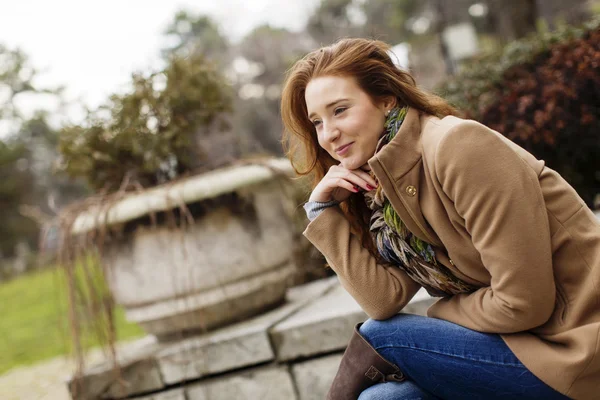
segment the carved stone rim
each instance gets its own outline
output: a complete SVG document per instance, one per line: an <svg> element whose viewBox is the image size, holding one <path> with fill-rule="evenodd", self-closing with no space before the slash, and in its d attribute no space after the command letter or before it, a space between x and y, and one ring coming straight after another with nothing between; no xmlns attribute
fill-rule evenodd
<svg viewBox="0 0 600 400"><path fill-rule="evenodd" d="M250 165L234 166L212 171L149 189L142 192L129 194L107 207L91 208L79 214L72 225L71 234L81 234L97 228L102 225L109 226L129 221L154 212L165 211L186 204L218 196L227 193L233 192L241 188L273 179L278 173L293 177L294 172L289 160L280 158L266 160Z"/></svg>

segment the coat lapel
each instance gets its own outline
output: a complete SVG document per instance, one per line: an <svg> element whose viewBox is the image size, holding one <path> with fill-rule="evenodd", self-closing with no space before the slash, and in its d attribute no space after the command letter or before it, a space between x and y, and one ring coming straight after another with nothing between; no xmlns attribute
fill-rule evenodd
<svg viewBox="0 0 600 400"><path fill-rule="evenodd" d="M421 143L421 127L420 114L417 110L410 108L403 123L395 137L369 161L369 165L378 179L386 196L397 213L410 231L419 238L435 246L443 247L441 240L431 228L423 216L420 205L421 187L421 181L423 170L422 150Z"/></svg>

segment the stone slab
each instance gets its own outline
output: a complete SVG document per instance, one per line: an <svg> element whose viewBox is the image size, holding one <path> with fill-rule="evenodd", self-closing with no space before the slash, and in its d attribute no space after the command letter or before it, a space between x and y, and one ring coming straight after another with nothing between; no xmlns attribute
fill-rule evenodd
<svg viewBox="0 0 600 400"><path fill-rule="evenodd" d="M341 286L337 286L327 294L309 304L301 310L275 326L271 331L271 337L277 356L278 361L287 361L303 357L307 357L337 350L343 350L351 336L353 327L357 323L365 320L367 316L356 302Z"/></svg>
<svg viewBox="0 0 600 400"><path fill-rule="evenodd" d="M329 390L339 366L342 358L342 354L336 354L298 363L293 365L291 369L294 380L299 393L299 400L321 400L326 398L327 391Z"/></svg>
<svg viewBox="0 0 600 400"><path fill-rule="evenodd" d="M164 387L158 368L155 361L151 359L143 359L121 364L119 371L108 365L100 370L94 370L80 379L74 379L69 382L69 388L72 398L80 400L113 399L123 398L138 393L149 392L160 389Z"/></svg>
<svg viewBox="0 0 600 400"><path fill-rule="evenodd" d="M151 358L146 360L138 360L131 364L121 368L121 380L113 381L102 396L102 398L109 399L117 399L124 398L136 393L145 392L151 392L163 388L164 386L156 361Z"/></svg>
<svg viewBox="0 0 600 400"><path fill-rule="evenodd" d="M117 358L120 370L116 371L112 362L105 360L87 369L81 378L72 377L67 383L71 397L80 400L93 400L105 398L120 398L140 393L154 391L164 387L156 362L152 359L152 355L157 346L156 339L150 335L143 338L118 347L117 352Z"/></svg>
<svg viewBox="0 0 600 400"><path fill-rule="evenodd" d="M143 396L131 398L131 400L187 400L184 389L180 388L157 393L152 394L147 396Z"/></svg>
<svg viewBox="0 0 600 400"><path fill-rule="evenodd" d="M240 372L194 384L186 386L187 395L187 400L247 400L251 399L264 400L297 400L291 375L286 367L266 367L254 369L246 372Z"/></svg>
<svg viewBox="0 0 600 400"><path fill-rule="evenodd" d="M355 325L369 318L352 297L345 290L342 286L338 286L329 292L276 325L271 330L271 337L278 361L287 361L299 358L315 356L321 354L344 349L349 341ZM432 302L430 296L424 291L419 291L403 312L419 314L423 315Z"/></svg>
<svg viewBox="0 0 600 400"><path fill-rule="evenodd" d="M247 321L209 333L169 344L163 344L157 353L156 358L165 384L170 385L236 369L270 361L275 358L268 333L269 328L304 306L310 301L322 295L338 284L335 277L313 282L292 288L286 294L287 303L271 311Z"/></svg>

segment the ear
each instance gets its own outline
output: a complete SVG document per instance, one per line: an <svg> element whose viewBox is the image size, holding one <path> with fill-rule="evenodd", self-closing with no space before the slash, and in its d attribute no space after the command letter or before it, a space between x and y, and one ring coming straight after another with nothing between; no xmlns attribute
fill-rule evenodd
<svg viewBox="0 0 600 400"><path fill-rule="evenodd" d="M397 105L397 101L396 97L392 96L388 96L384 98L383 98L380 104L381 104L382 109L385 113L385 111L393 109Z"/></svg>

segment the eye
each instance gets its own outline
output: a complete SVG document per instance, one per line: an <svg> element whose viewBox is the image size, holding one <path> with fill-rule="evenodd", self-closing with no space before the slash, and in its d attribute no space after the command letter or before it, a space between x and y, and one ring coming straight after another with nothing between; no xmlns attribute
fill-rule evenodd
<svg viewBox="0 0 600 400"><path fill-rule="evenodd" d="M319 120L314 120L313 119L312 123L316 128L319 124L320 126L321 121Z"/></svg>
<svg viewBox="0 0 600 400"><path fill-rule="evenodd" d="M334 115L338 115L343 112L348 108L345 107L339 107L334 110Z"/></svg>

